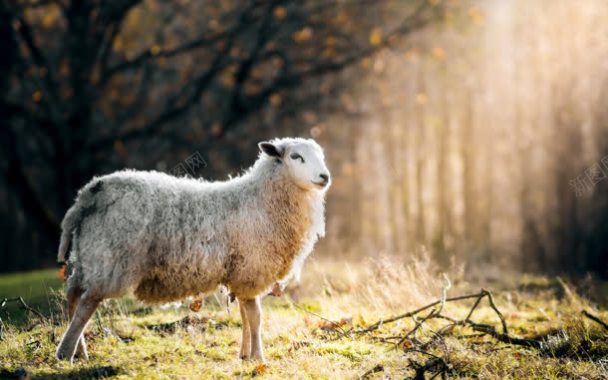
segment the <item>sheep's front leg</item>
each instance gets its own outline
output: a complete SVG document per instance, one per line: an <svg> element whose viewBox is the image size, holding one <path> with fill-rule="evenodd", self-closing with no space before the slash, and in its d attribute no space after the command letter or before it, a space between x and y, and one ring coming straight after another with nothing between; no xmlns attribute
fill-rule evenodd
<svg viewBox="0 0 608 380"><path fill-rule="evenodd" d="M265 361L262 348L261 325L262 314L261 309L261 298L259 297L245 301L245 305L251 338L251 358L255 360L263 362Z"/></svg>
<svg viewBox="0 0 608 380"><path fill-rule="evenodd" d="M92 296L86 292L81 298L77 306L72 319L68 328L64 335L56 353L56 357L60 360L68 360L72 361L77 347L77 345L82 338L83 331L92 315L101 301L101 298Z"/></svg>
<svg viewBox="0 0 608 380"><path fill-rule="evenodd" d="M244 360L249 359L251 355L251 332L249 323L247 315L247 310L245 305L246 301L239 299L239 305L240 313L242 321L242 339L241 348L240 352L239 357Z"/></svg>
<svg viewBox="0 0 608 380"><path fill-rule="evenodd" d="M79 286L69 286L67 291L68 309L68 320L71 322L73 318L75 311L81 296L83 292ZM84 335L83 333L78 341L76 351L74 357L83 358L84 360L88 360L88 355Z"/></svg>

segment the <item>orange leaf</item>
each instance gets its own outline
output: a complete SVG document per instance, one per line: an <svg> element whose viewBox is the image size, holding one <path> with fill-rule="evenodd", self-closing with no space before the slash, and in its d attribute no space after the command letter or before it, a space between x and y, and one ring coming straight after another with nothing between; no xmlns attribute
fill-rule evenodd
<svg viewBox="0 0 608 380"><path fill-rule="evenodd" d="M256 376L256 375L265 373L267 371L268 367L267 365L262 363L262 364L257 365L252 372L252 376Z"/></svg>
<svg viewBox="0 0 608 380"><path fill-rule="evenodd" d="M201 309L202 305L202 299L198 298L197 298L193 300L189 306L190 310L194 312L198 312Z"/></svg>

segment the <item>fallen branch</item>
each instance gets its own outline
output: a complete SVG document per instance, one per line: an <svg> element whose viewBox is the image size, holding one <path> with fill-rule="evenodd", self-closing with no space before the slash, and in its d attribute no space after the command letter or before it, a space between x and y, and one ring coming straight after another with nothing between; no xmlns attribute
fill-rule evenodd
<svg viewBox="0 0 608 380"><path fill-rule="evenodd" d="M493 309L500 320L504 334L508 334L508 329L503 315L496 306L492 294L483 288L479 293L472 294L448 298L443 298L413 311L407 312L397 316L386 319L381 319L368 327L367 328L352 330L353 333L360 334L370 332L378 329L383 325L397 321L406 318L415 316L423 311L427 310L441 304L441 306L437 314L438 316L445 303L465 300L470 299L477 299L464 321L469 321L473 313L484 297L488 299L489 306ZM446 319L448 317L442 316L440 317Z"/></svg>
<svg viewBox="0 0 608 380"><path fill-rule="evenodd" d="M41 313L28 305L27 304L22 297L16 297L12 298L4 298L0 303L0 308L4 308L7 303L13 302L17 302L20 304L21 308L36 315L41 321L45 319L45 316Z"/></svg>
<svg viewBox="0 0 608 380"><path fill-rule="evenodd" d="M429 304L412 311L404 313L394 317L379 320L366 328L352 328L346 331L342 330L340 324L310 311L295 303L294 306L331 324L340 332L339 337L353 334L362 334L377 330L384 325L409 317L414 318L415 324L413 328L405 334L400 336L378 337L373 337L380 341L391 344L400 348L404 342L413 335L427 322L434 319L444 320L450 322L434 333L434 337L423 343L415 340L418 349L424 349L435 342L437 338L442 339L443 335L451 331L457 326L466 326L479 333L479 336L488 335L502 343L531 348L542 349L545 344L544 340L520 338L509 335L509 331L504 317L498 308L490 291L483 289L478 293L448 298L446 297L449 281L442 293L442 298ZM474 322L472 316L484 298L488 300L489 307L494 311L501 323L502 332L499 332L495 326ZM475 299L474 303L464 319L458 320L441 314L446 303L460 301L468 299ZM608 331L608 325L597 317L583 310L584 315L600 324ZM415 318L421 313L431 308L429 313L420 319Z"/></svg>
<svg viewBox="0 0 608 380"><path fill-rule="evenodd" d="M439 375L445 378L445 374L449 371L449 367L443 358L427 353L433 357L428 360L422 365L412 360L409 360L410 365L415 371L414 380L425 380L425 374L427 371L436 373L429 379L433 379Z"/></svg>
<svg viewBox="0 0 608 380"><path fill-rule="evenodd" d="M364 373L364 374L359 377L361 380L369 378L372 374L384 371L384 367L382 364L378 364Z"/></svg>
<svg viewBox="0 0 608 380"><path fill-rule="evenodd" d="M378 340L393 344L395 347L399 347L409 338L413 335L427 322L434 319L440 319L450 322L438 331L434 332L434 336L428 341L423 343L417 342L418 349L424 349L435 342L438 338L441 339L447 333L452 331L455 326L465 326L469 327L475 331L481 333L480 336L488 335L498 341L503 343L538 349L542 348L544 344L543 340L519 338L509 335L505 318L498 308L491 293L483 288L479 293L455 297L446 298L446 290L449 284L444 289L441 299L413 311L407 312L392 318L384 319L379 320L367 328L352 330L353 333L360 334L375 331L385 324L391 323L404 318L410 317L414 318L415 324L414 328L402 336L393 336ZM502 332L497 331L496 327L488 324L477 323L472 320L473 315L485 297L488 301L489 307L493 310L499 319L502 327ZM458 320L447 316L441 313L445 303L459 301L469 299L475 299L475 301L464 319ZM416 320L416 316L423 311L427 310L433 308L430 312L420 320ZM604 326L603 321L599 322Z"/></svg>
<svg viewBox="0 0 608 380"><path fill-rule="evenodd" d="M585 310L583 310L582 313L584 316L594 321L599 324L607 331L608 331L608 324L602 320L598 317L590 313Z"/></svg>
<svg viewBox="0 0 608 380"><path fill-rule="evenodd" d="M449 352L445 337L453 333L454 328L459 326L471 329L476 334L458 335L463 338L478 338L486 336L490 337L495 341L473 342L473 344L496 344L496 342L540 350L539 353L552 353L556 345L555 341L558 336L550 335L534 339L516 337L509 334L509 330L504 316L498 307L490 291L482 289L477 293L447 298L447 290L450 286L448 281L440 299L414 310L403 313L399 315L384 319L380 319L367 327L354 327L345 331L341 330L341 324L330 320L308 310L295 303L294 306L331 324L341 332L334 338L339 339L345 336L355 334L363 334L379 330L382 326L408 317L413 319L414 327L403 334L382 336L381 334L370 334L368 338L404 349L404 353L419 352L432 357L422 364L412 360L408 361L415 372L414 379L425 379L425 374L432 373L431 379L440 376L444 379L456 370L450 365ZM473 317L475 312L485 297L489 306L500 321L500 328L496 325L474 322ZM458 319L445 315L444 307L446 303L465 300L475 300L463 319ZM428 340L422 341L416 338L416 333L423 328L433 319L441 322L438 328L431 329L432 336ZM608 332L608 323L583 309L582 314L600 325ZM442 357L429 353L426 349L432 349L443 342L446 354ZM381 370L382 366L378 365L364 373L360 378L366 378ZM404 345L409 338L409 344Z"/></svg>
<svg viewBox="0 0 608 380"><path fill-rule="evenodd" d="M407 338L413 334L415 334L418 329L428 320L437 316L437 312L434 308L430 313L421 320L416 322L416 324L414 328L406 334L396 343L395 342L395 347L399 347L404 343Z"/></svg>
<svg viewBox="0 0 608 380"><path fill-rule="evenodd" d="M539 340L532 339L528 339L513 337L505 333L499 333L494 326L489 325L485 324L480 324L468 321L469 322L465 321L473 330L479 332L487 334L491 336L495 339L503 343L516 345L525 347L538 348L536 349L542 348L543 342Z"/></svg>
<svg viewBox="0 0 608 380"><path fill-rule="evenodd" d="M486 290L483 290L486 294L490 306L495 312L499 318L500 319L504 334L508 334L508 330L505 318L504 317L497 307L494 301L492 293Z"/></svg>
<svg viewBox="0 0 608 380"><path fill-rule="evenodd" d="M343 336L348 334L350 330L346 331L342 328L340 323L335 321L333 321L318 314L306 309L295 302L291 302L292 305L301 310L322 320L323 320L340 332L340 336Z"/></svg>

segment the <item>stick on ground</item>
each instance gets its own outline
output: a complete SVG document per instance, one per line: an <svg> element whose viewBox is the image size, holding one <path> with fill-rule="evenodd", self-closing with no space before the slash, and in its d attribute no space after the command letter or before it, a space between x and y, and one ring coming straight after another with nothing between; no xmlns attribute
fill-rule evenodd
<svg viewBox="0 0 608 380"><path fill-rule="evenodd" d="M598 317L590 313L585 310L583 310L582 313L583 315L599 324L607 331L608 331L608 324L602 320Z"/></svg>

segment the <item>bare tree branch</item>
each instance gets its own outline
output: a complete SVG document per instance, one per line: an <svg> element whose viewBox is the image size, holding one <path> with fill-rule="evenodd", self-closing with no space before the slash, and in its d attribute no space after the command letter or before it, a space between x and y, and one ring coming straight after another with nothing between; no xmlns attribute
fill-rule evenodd
<svg viewBox="0 0 608 380"><path fill-rule="evenodd" d="M251 6L242 12L236 27L227 34L224 39L224 46L218 51L209 67L205 72L195 79L191 80L187 88L173 95L167 103L164 111L159 114L156 118L146 124L145 128L130 129L116 135L100 139L90 144L88 148L93 150L102 149L117 140L125 141L147 136L160 130L166 123L179 117L198 101L200 97L210 84L218 75L223 70L230 65L237 62L227 54L232 48L238 35L243 29L255 6Z"/></svg>
<svg viewBox="0 0 608 380"><path fill-rule="evenodd" d="M385 48L390 46L391 37L406 34L423 27L429 23L433 18L429 16L425 17L420 17L429 7L428 3L424 2L383 40L379 45L363 48L357 52L346 57L336 60L322 62L307 70L295 73L288 73L278 78L270 85L256 96L251 98L247 102L243 104L238 113L234 112L228 113L227 118L222 124L222 129L217 137L221 137L230 128L248 116L253 111L260 108L267 100L270 96L278 91L292 88L302 84L303 81L343 70L355 63L359 62L363 59L372 55Z"/></svg>
<svg viewBox="0 0 608 380"><path fill-rule="evenodd" d="M167 49L156 52L149 50L143 52L131 60L122 62L111 67L106 70L100 82L101 86L105 85L115 74L134 68L138 67L144 62L149 59L168 58L176 56L200 48L210 46L220 41L230 35L230 31L220 33L210 38L198 38L172 49Z"/></svg>
<svg viewBox="0 0 608 380"><path fill-rule="evenodd" d="M17 32L27 48L33 60L33 64L46 71L43 80L44 86L48 95L47 100L50 107L51 116L54 116L56 107L57 87L53 77L52 69L48 62L48 61L36 43L30 26L21 15L18 11L14 11L14 18L18 21Z"/></svg>

